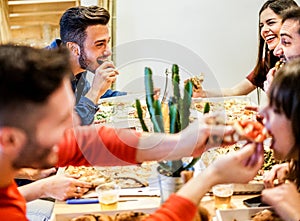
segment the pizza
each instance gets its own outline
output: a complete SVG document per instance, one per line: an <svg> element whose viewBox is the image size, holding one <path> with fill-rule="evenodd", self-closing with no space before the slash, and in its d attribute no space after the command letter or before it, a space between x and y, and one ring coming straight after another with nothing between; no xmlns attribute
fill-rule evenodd
<svg viewBox="0 0 300 221"><path fill-rule="evenodd" d="M208 167L214 161L219 157L223 155L227 154L231 152L236 151L242 148L242 144L232 144L234 145L230 145L222 147L218 147L209 149L202 154L200 158L200 160L204 163L205 167Z"/></svg>
<svg viewBox="0 0 300 221"><path fill-rule="evenodd" d="M114 221L114 220L111 216L103 214L85 214L87 215L82 215L74 218L70 220L73 221Z"/></svg>
<svg viewBox="0 0 300 221"><path fill-rule="evenodd" d="M88 214L79 216L72 219L71 221L141 221L145 219L145 218L149 216L149 214L142 212L138 212L130 211L128 212L121 212L114 215L98 214Z"/></svg>
<svg viewBox="0 0 300 221"><path fill-rule="evenodd" d="M268 209L265 209L257 213L251 217L251 221L283 221L277 214L272 211Z"/></svg>
<svg viewBox="0 0 300 221"><path fill-rule="evenodd" d="M189 79L191 80L193 87L193 92L199 93L202 92L203 88L202 90L202 84L204 80L204 76L202 75L198 75L200 76L194 76Z"/></svg>
<svg viewBox="0 0 300 221"><path fill-rule="evenodd" d="M261 143L266 139L269 137L268 131L265 127L260 121L249 119L236 120L232 122L226 122L223 115L219 114L209 114L211 115L207 115L204 119L206 124L213 125L232 125L235 131L236 132L228 136L224 136L221 141L220 139L218 144L225 143L230 144L237 142L241 140L247 140L252 142Z"/></svg>
<svg viewBox="0 0 300 221"><path fill-rule="evenodd" d="M107 167L95 167L102 173L107 176L108 176L124 189L125 188L133 188L144 187L149 186L149 178L155 174L156 172L157 163L153 161L154 162L145 162L140 165L119 166Z"/></svg>
<svg viewBox="0 0 300 221"><path fill-rule="evenodd" d="M86 182L91 183L93 188L101 184L103 184L107 182L111 182L112 180L111 178L100 171L93 167L79 166L69 166L65 169L64 173L67 175L74 176L79 176L78 180Z"/></svg>
<svg viewBox="0 0 300 221"><path fill-rule="evenodd" d="M141 221L148 217L150 215L143 212L139 212L129 211L131 212L127 212L117 213L114 218L115 221Z"/></svg>
<svg viewBox="0 0 300 221"><path fill-rule="evenodd" d="M111 118L115 112L115 107L113 103L107 102L102 102L102 103L98 105L99 110L95 113L94 118L94 123L97 124L106 123L110 121L111 119Z"/></svg>
<svg viewBox="0 0 300 221"><path fill-rule="evenodd" d="M251 100L246 97L236 97L234 98L212 98L194 99L191 107L199 112L203 113L206 103L209 103L210 107L210 113L222 113L224 116L224 120L226 124L230 124L237 120L254 119L256 116L257 112L246 107L253 106L250 101Z"/></svg>
<svg viewBox="0 0 300 221"><path fill-rule="evenodd" d="M282 60L280 60L275 63L275 67L276 71L280 69L282 67L283 67L286 62L287 61L280 59Z"/></svg>
<svg viewBox="0 0 300 221"><path fill-rule="evenodd" d="M139 165L122 166L104 167L78 166L70 166L65 169L64 173L67 175L79 175L79 180L90 183L92 184L93 188L101 184L114 181L116 183L123 189L128 188L137 188L149 186L148 179L155 174L157 163L155 162L146 162Z"/></svg>
<svg viewBox="0 0 300 221"><path fill-rule="evenodd" d="M248 140L252 142L261 143L267 138L268 138L268 132L266 128L265 128L263 124L257 121L249 120L243 120L239 121L235 121L233 125L234 128L239 137L239 139L244 139Z"/></svg>

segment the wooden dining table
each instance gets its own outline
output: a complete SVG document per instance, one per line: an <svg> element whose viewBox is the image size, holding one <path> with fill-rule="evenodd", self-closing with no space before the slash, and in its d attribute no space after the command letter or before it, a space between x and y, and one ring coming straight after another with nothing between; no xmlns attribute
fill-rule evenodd
<svg viewBox="0 0 300 221"><path fill-rule="evenodd" d="M100 204L96 203L86 204L67 204L66 201L56 201L54 207L51 219L51 221L69 221L73 218L85 214L91 214L100 213L112 215L124 211L139 211L147 213L153 213L161 205L161 201L160 197L156 196L134 196L132 197L120 197L116 210L108 210L110 211L101 210ZM257 196L259 194L234 194L231 199L231 209L239 209L248 208L243 202L243 200ZM213 218L212 220L217 221L216 217L216 210L214 206L214 197L208 192L203 198L200 204L203 207L207 209Z"/></svg>

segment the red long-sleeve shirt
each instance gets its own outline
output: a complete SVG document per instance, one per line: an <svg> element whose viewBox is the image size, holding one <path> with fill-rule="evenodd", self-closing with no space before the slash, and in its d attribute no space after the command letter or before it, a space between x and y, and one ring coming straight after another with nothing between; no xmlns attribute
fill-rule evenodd
<svg viewBox="0 0 300 221"><path fill-rule="evenodd" d="M133 130L115 129L104 127L81 127L79 128L66 131L62 140L58 145L59 149L59 158L57 166L78 165L100 165L98 166L125 165L136 163L136 149L139 139L139 134ZM174 194L153 214L146 221L169 221L192 220L196 212L196 205L184 198L178 196ZM26 214L26 202L17 189L17 186L13 181L12 184L5 188L0 188L0 214L1 220L17 221L27 221Z"/></svg>

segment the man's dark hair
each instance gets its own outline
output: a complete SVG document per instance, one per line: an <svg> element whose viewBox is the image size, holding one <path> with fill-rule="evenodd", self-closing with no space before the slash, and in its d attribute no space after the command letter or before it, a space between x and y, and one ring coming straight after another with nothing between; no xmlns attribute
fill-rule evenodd
<svg viewBox="0 0 300 221"><path fill-rule="evenodd" d="M106 9L96 6L84 7L86 6L79 6L73 7L68 9L62 16L60 20L60 36L63 44L66 44L68 42L74 42L83 47L83 43L86 38L86 31L87 27L94 25L107 25L109 21L110 17L109 13Z"/></svg>
<svg viewBox="0 0 300 221"><path fill-rule="evenodd" d="M64 78L71 74L69 63L69 54L67 48L60 48L53 50L39 49L26 46L16 46L8 44L9 45L0 45L0 117L0 126L14 126L19 125L24 121L25 121L30 112L34 112L31 108L43 105L51 94L60 87Z"/></svg>
<svg viewBox="0 0 300 221"><path fill-rule="evenodd" d="M300 9L298 6L297 8L293 8L285 11L284 12L282 16L282 23L283 23L287 20L292 20L297 22L298 21L299 26L298 30L298 34L300 34Z"/></svg>

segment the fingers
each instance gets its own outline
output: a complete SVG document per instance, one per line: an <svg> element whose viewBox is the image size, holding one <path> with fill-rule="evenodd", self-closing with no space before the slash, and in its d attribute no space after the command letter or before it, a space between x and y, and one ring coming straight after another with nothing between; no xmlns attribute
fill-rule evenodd
<svg viewBox="0 0 300 221"><path fill-rule="evenodd" d="M81 194L82 195L87 192L90 188L83 187L77 186L75 186L75 188L74 193L77 194Z"/></svg>
<svg viewBox="0 0 300 221"><path fill-rule="evenodd" d="M264 176L264 182L265 188L271 188L275 186L274 182L277 181L277 184L281 184L284 183L288 172L287 166L288 168L288 164L284 163L286 164L279 164L274 166L271 170L271 171L265 173Z"/></svg>
<svg viewBox="0 0 300 221"><path fill-rule="evenodd" d="M115 66L114 65L112 61L104 60L97 59L97 62L101 65L96 69L96 73L103 75L105 74L106 77L114 77L118 75L119 75L119 73Z"/></svg>
<svg viewBox="0 0 300 221"><path fill-rule="evenodd" d="M67 198L74 198L72 197L79 198L83 196L83 194L84 194L89 191L89 190L92 186L91 184L84 182L76 180L74 180L71 185L73 186L71 187L68 195Z"/></svg>
<svg viewBox="0 0 300 221"><path fill-rule="evenodd" d="M258 112L259 111L259 107L255 106L245 106L245 110L248 110Z"/></svg>
<svg viewBox="0 0 300 221"><path fill-rule="evenodd" d="M40 178L44 178L50 176L52 174L56 173L56 169L54 166L53 168L41 170L40 172L41 172Z"/></svg>
<svg viewBox="0 0 300 221"><path fill-rule="evenodd" d="M80 178L81 175L79 174L64 174L64 176L76 179Z"/></svg>
<svg viewBox="0 0 300 221"><path fill-rule="evenodd" d="M91 188L92 186L93 185L87 182L85 182L78 180L74 179L73 183L74 185L74 186L82 188Z"/></svg>
<svg viewBox="0 0 300 221"><path fill-rule="evenodd" d="M247 144L237 152L240 156L242 160L243 158L244 164L247 164L249 160L250 156L251 157L254 153L255 155L256 147L254 143L249 143Z"/></svg>
<svg viewBox="0 0 300 221"><path fill-rule="evenodd" d="M210 127L210 135L207 140L206 143L206 148L214 147L219 146L232 144L236 143L235 139L234 139L233 135L235 131L232 126L215 125Z"/></svg>
<svg viewBox="0 0 300 221"><path fill-rule="evenodd" d="M252 167L257 166L261 167L262 164L264 159L263 158L264 154L263 149L263 144L261 143L257 143L259 144L251 144L251 146L249 154L251 154L247 160L245 162L245 166L247 166Z"/></svg>
<svg viewBox="0 0 300 221"><path fill-rule="evenodd" d="M114 62L110 61L106 60L107 61L103 61L103 63L97 68L101 70L106 70L113 71L117 74L119 74L118 70L117 69L113 63Z"/></svg>

